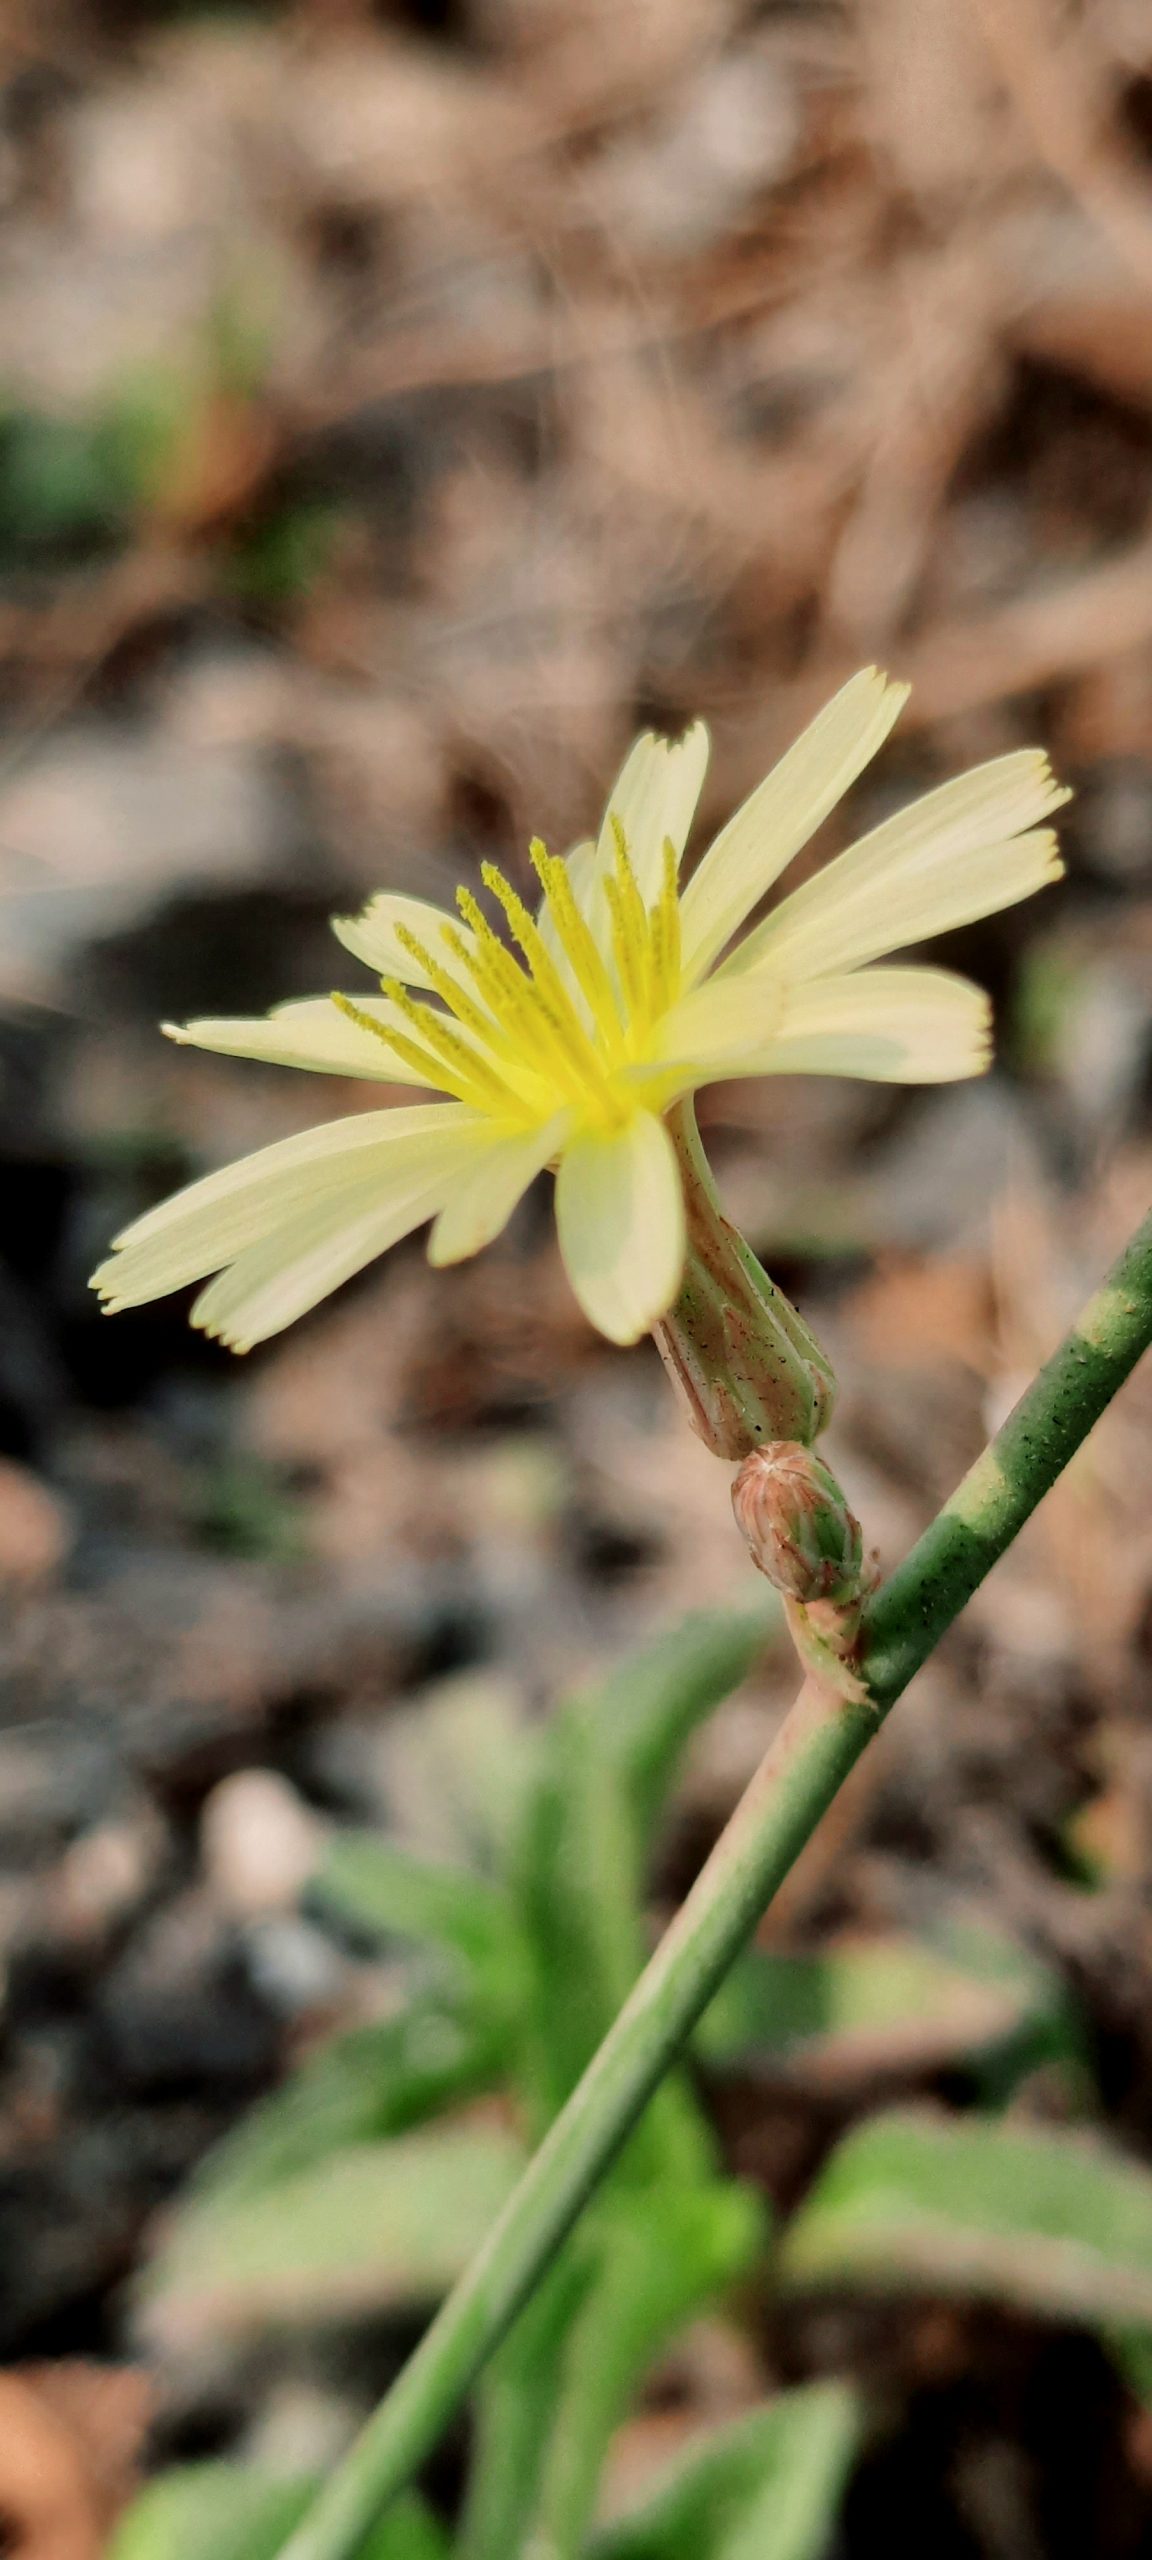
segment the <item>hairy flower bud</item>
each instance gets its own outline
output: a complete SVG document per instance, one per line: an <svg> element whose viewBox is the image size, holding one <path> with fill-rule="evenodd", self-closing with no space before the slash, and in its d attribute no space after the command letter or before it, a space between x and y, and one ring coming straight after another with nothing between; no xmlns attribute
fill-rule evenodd
<svg viewBox="0 0 1152 2560"><path fill-rule="evenodd" d="M755 1564L780 1592L807 1607L821 1603L849 1604L860 1598L863 1563L862 1532L830 1469L809 1449L788 1440L755 1450L741 1465L731 1490L734 1512Z"/></svg>

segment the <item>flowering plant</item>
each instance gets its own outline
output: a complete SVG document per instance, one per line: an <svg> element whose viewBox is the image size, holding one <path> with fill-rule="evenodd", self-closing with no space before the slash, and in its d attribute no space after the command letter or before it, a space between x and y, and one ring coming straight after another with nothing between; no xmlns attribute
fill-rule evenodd
<svg viewBox="0 0 1152 2560"><path fill-rule="evenodd" d="M886 738L906 692L870 668L849 681L721 831L683 887L679 871L704 777L709 742L699 723L676 742L638 739L611 794L599 836L561 860L535 844L536 912L494 866L481 873L503 930L465 888L454 915L385 892L335 932L378 976L381 992L289 1002L262 1020L195 1021L170 1036L218 1051L429 1091L441 1099L338 1119L208 1175L125 1230L94 1280L113 1311L205 1279L192 1320L239 1351L277 1332L402 1236L429 1220L432 1262L461 1260L495 1237L538 1172L554 1167L559 1245L575 1293L593 1325L621 1344L651 1329L691 1421L719 1457L739 1463L733 1506L755 1561L777 1586L807 1676L758 1770L679 1911L460 2281L391 2391L284 2545L283 2560L354 2560L532 2294L546 2328L556 2305L545 2278L772 1895L893 1703L1044 1495L1152 1338L1152 1215L910 1556L882 1586L834 1474L811 1445L829 1417L835 1382L818 1345L721 1212L693 1120L693 1093L716 1080L802 1071L926 1083L979 1073L990 1057L988 1002L974 985L940 968L875 966L896 950L1010 905L1060 874L1059 850L1045 821L1067 796L1039 751L1011 753L946 784L879 825L754 922L762 901ZM532 2549L575 2548L588 2476L560 2470L568 2542L534 2535ZM632 1855L628 1822L607 1834L610 1866ZM516 2332L529 2365L541 2335L529 2321Z"/></svg>
<svg viewBox="0 0 1152 2560"><path fill-rule="evenodd" d="M554 1166L559 1244L573 1289L590 1321L613 1342L631 1343L669 1313L681 1288L687 1247L683 1168L667 1124L670 1113L702 1086L733 1078L801 1072L927 1083L979 1073L990 1060L989 1007L981 990L944 969L872 966L891 952L1010 905L1058 876L1062 865L1047 819L1066 797L1039 751L1012 752L947 783L875 827L739 937L767 893L884 743L908 691L870 668L844 685L713 841L685 886L679 870L706 771L709 736L700 722L675 742L639 737L612 791L599 835L562 859L532 845L540 896L535 914L494 865L481 872L504 935L470 889L459 890L455 918L420 900L384 892L334 929L342 945L377 974L382 992L290 1001L262 1019L195 1020L168 1036L206 1049L439 1094L440 1101L359 1114L304 1131L199 1181L129 1226L93 1279L111 1312L140 1304L215 1273L192 1307L192 1322L240 1352L282 1329L404 1235L431 1219L430 1260L445 1265L476 1253L500 1231L536 1175Z"/></svg>

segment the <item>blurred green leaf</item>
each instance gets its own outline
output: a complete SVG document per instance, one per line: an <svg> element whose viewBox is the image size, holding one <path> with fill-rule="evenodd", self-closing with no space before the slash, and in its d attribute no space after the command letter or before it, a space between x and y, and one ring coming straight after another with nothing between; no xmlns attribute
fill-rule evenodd
<svg viewBox="0 0 1152 2560"><path fill-rule="evenodd" d="M252 398L263 386L274 358L277 333L283 310L285 274L277 259L247 243L242 255L234 255L231 271L220 286L207 316L206 351L214 380L235 400Z"/></svg>
<svg viewBox="0 0 1152 2560"><path fill-rule="evenodd" d="M754 1948L735 1966L702 2021L695 2044L704 2061L715 2066L768 2059L826 2084L884 2071L933 2070L999 2048L1027 2032L1030 2054L1042 2029L1047 2043L1074 2045L1062 1987L1052 1974L1010 1941L991 1933L967 1931L939 1944L895 1936L853 1941L817 1952L789 1954Z"/></svg>
<svg viewBox="0 0 1152 2560"><path fill-rule="evenodd" d="M511 1902L498 1886L465 1869L423 1859L377 1834L351 1831L338 1835L330 1847L309 1889L342 1916L375 1938L400 1937L445 1950L460 1958L485 1987L507 1999L523 1984L523 1948Z"/></svg>
<svg viewBox="0 0 1152 2560"><path fill-rule="evenodd" d="M734 2181L711 2180L694 2188L678 2189L667 2181L646 2187L641 2210L633 2196L611 2188L576 2236L575 2246L594 2261L595 2271L584 2300L578 2305L558 2375L558 2392L530 2543L555 2553L577 2551L594 2509L599 2477L609 2442L637 2386L666 2343L704 2303L733 2283L763 2250L766 2210L760 2198Z"/></svg>
<svg viewBox="0 0 1152 2560"><path fill-rule="evenodd" d="M465 2500L454 2544L457 2560L504 2560L523 2548L537 2495L540 2474L560 2403L560 2375L566 2339L576 2312L594 2273L580 2232L560 2248L548 2272L479 2379L474 2401L471 2455Z"/></svg>
<svg viewBox="0 0 1152 2560"><path fill-rule="evenodd" d="M281 2478L231 2462L194 2464L165 2474L145 2488L118 2524L106 2560L273 2560L310 2502L317 2484L310 2478ZM358 2560L445 2560L448 2544L421 2500L409 2496L386 2517L362 2546Z"/></svg>
<svg viewBox="0 0 1152 2560"><path fill-rule="evenodd" d="M128 526L130 493L102 437L100 420L46 416L12 409L0 418L0 562L15 567L106 549L124 538Z"/></svg>
<svg viewBox="0 0 1152 2560"><path fill-rule="evenodd" d="M174 463L204 402L205 385L190 375L187 364L172 360L138 366L119 383L93 429L97 451L124 507L133 512L154 503L164 492Z"/></svg>
<svg viewBox="0 0 1152 2560"><path fill-rule="evenodd" d="M538 1778L528 1802L513 1885L533 1968L532 2002L526 2021L524 2073L540 2130L557 2114L640 1974L646 1952L638 1823L626 1774L610 1750L601 1723L575 1706L561 1710L545 1730ZM712 2140L682 2072L665 2076L628 2141L615 2174L643 2185L667 2177L687 2183L707 2175L712 2159Z"/></svg>
<svg viewBox="0 0 1152 2560"><path fill-rule="evenodd" d="M521 2147L509 2133L465 2121L446 2124L329 2154L316 2167L263 2188L211 2193L194 2200L179 2216L146 2279L141 2298L147 2329L165 2344L182 2346L206 2336L246 2334L249 2330L412 2309L439 2298L466 2265L508 2196L524 2161Z"/></svg>
<svg viewBox="0 0 1152 2560"><path fill-rule="evenodd" d="M791 2288L861 2283L882 2289L922 2287L1010 2301L1034 2312L1108 2328L1152 2322L1152 2173L1091 2135L978 2118L953 2120L895 2110L860 2125L836 2149L800 2212L786 2230L778 2264L779 2279Z"/></svg>
<svg viewBox="0 0 1152 2560"><path fill-rule="evenodd" d="M463 2007L418 1998L402 2012L335 2038L297 2068L285 2085L261 2100L209 2154L197 2173L194 2195L249 2193L283 2179L352 2144L404 2131L495 2082L508 2063L504 2041L489 2022L480 2022Z"/></svg>
<svg viewBox="0 0 1152 2560"><path fill-rule="evenodd" d="M697 1725L747 1673L776 1618L775 1594L766 1604L743 1613L699 1613L633 1656L608 1678L558 1711L541 1736L537 1778L527 1797L513 1884L535 1961L536 1993L531 2029L530 2066L541 2121L547 2123L564 2102L636 1980L645 1957L643 1861L647 1840L681 1752ZM637 2179L671 2174L681 2181L706 2174L711 2158L711 2137L679 2073L659 2088L624 2153L622 2168Z"/></svg>
<svg viewBox="0 0 1152 2560"><path fill-rule="evenodd" d="M543 1728L528 1723L515 1689L495 1675L471 1672L450 1678L412 1707L390 1716L381 1744L382 1778L398 1835L414 1849L438 1861L502 1876L539 1762Z"/></svg>
<svg viewBox="0 0 1152 2560"><path fill-rule="evenodd" d="M347 520L347 511L329 502L298 500L272 510L263 518L242 527L233 545L228 564L229 584L242 599L256 606L283 607L308 594L327 567Z"/></svg>
<svg viewBox="0 0 1152 2560"><path fill-rule="evenodd" d="M561 1709L545 1731L543 1764L528 1806L513 1885L535 1966L535 2036L536 2072L544 2122L559 2110L632 1986L644 1958L635 1824L619 1772L603 1750L598 1733L570 1709Z"/></svg>
<svg viewBox="0 0 1152 2560"><path fill-rule="evenodd" d="M1015 990L1006 1031L1006 1044L1012 1064L1027 1074L1047 1074L1056 1064L1069 1021L1084 986L1088 956L1063 926L1026 947L1020 957Z"/></svg>
<svg viewBox="0 0 1152 2560"><path fill-rule="evenodd" d="M781 1620L780 1602L772 1592L745 1610L694 1613L621 1664L618 1669L574 1701L570 1713L594 1726L602 1737L605 1751L626 1778L643 1838L657 1817L683 1750L698 1726L744 1680Z"/></svg>
<svg viewBox="0 0 1152 2560"><path fill-rule="evenodd" d="M119 2522L107 2560L272 2560L305 2510L312 2492L312 2481L265 2476L236 2463L197 2463L165 2474L146 2486Z"/></svg>
<svg viewBox="0 0 1152 2560"><path fill-rule="evenodd" d="M654 2493L636 2510L596 2533L589 2547L589 2560L823 2560L859 2440L862 2416L858 2396L847 2384L822 2382L780 2395L766 2406L713 2433L698 2447L684 2454Z"/></svg>
<svg viewBox="0 0 1152 2560"><path fill-rule="evenodd" d="M250 1453L227 1451L194 1482L189 1509L191 1527L209 1546L226 1554L283 1564L298 1564L305 1551L302 1506L287 1488L280 1473Z"/></svg>

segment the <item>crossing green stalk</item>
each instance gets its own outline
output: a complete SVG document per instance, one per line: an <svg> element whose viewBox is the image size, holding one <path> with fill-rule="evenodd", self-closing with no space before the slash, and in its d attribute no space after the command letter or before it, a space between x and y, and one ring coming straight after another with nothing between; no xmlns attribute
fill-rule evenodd
<svg viewBox="0 0 1152 2560"><path fill-rule="evenodd" d="M945 1507L865 1610L859 1659L867 1702L850 1704L809 1678L671 1927L466 2274L442 2307L398 2380L285 2547L280 2560L353 2560L370 2526L432 2448L472 2381L536 2286L727 1970L881 1721L1069 1461L1152 1340L1152 1213Z"/></svg>

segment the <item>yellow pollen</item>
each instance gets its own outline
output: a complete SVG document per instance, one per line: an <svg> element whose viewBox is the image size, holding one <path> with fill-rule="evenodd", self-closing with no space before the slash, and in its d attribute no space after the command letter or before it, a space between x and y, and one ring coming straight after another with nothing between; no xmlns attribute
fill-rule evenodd
<svg viewBox="0 0 1152 2560"><path fill-rule="evenodd" d="M505 1115L516 1108L515 1099L494 1069L471 1051L446 1020L427 1005L418 1004L399 980L382 980L384 993L411 1025L417 1036L414 1040L375 1019L341 994L332 998L350 1019L372 1032L412 1065L434 1088L453 1093L460 1100L480 1110Z"/></svg>
<svg viewBox="0 0 1152 2560"><path fill-rule="evenodd" d="M495 865L485 862L481 868L481 875L491 894L497 898L507 917L513 935L525 956L539 995L549 1003L555 1019L565 1023L571 1015L574 1029L579 1030L566 990L533 918L513 887Z"/></svg>
<svg viewBox="0 0 1152 2560"><path fill-rule="evenodd" d="M440 1062L420 1044L394 1028L381 1023L342 992L332 991L331 1000L339 1011L363 1030L371 1033L413 1068L435 1090L443 1089L443 1072Z"/></svg>
<svg viewBox="0 0 1152 2560"><path fill-rule="evenodd" d="M611 978L588 925L577 904L565 866L558 857L550 856L540 839L532 839L530 853L559 941L592 1013L596 1029L607 1039L619 1033L620 1021Z"/></svg>
<svg viewBox="0 0 1152 2560"><path fill-rule="evenodd" d="M527 997L541 1029L546 1033L555 1071L574 1099L586 1098L590 1087L604 1112L614 1119L620 1111L605 1070L605 1063L583 1024L535 922L516 891L494 864L484 863L481 876L487 889L500 903L527 962L530 975L526 978L493 934L492 943L513 971L522 998Z"/></svg>
<svg viewBox="0 0 1152 2560"><path fill-rule="evenodd" d="M482 865L483 884L502 910L517 950L511 949L467 887L456 890L457 909L468 936L446 918L438 928L443 957L403 922L396 923L397 940L430 988L430 1001L391 977L380 981L397 1019L385 1024L341 995L333 999L348 1017L383 1041L421 1080L506 1125L531 1127L557 1109L573 1105L590 1126L621 1126L637 1106L646 1044L653 1023L680 991L680 927L675 847L665 840L659 896L646 909L622 826L614 817L615 859L608 876L600 879L610 920L612 959L607 958L572 886L567 866L535 838L530 850L553 937L550 942L515 887L493 863Z"/></svg>
<svg viewBox="0 0 1152 2560"><path fill-rule="evenodd" d="M395 925L396 938L401 946L423 971L433 987L460 1022L482 1041L489 1040L494 1026L450 972L441 965L423 942L401 922Z"/></svg>
<svg viewBox="0 0 1152 2560"><path fill-rule="evenodd" d="M604 892L612 922L613 949L623 997L633 1031L648 1026L649 956L648 922L623 839L622 831L617 832L615 875L604 878Z"/></svg>
<svg viewBox="0 0 1152 2560"><path fill-rule="evenodd" d="M456 895L461 916L475 934L478 949L466 955L466 963L481 993L518 1038L529 1050L543 1038L548 1047L554 1029L541 998L540 992L499 939L470 892L461 888Z"/></svg>

